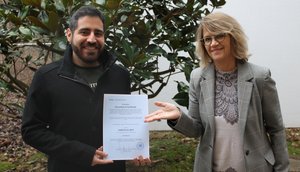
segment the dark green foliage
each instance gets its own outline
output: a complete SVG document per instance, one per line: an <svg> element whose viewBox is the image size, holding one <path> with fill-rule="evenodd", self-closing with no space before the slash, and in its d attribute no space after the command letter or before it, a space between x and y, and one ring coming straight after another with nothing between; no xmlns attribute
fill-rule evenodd
<svg viewBox="0 0 300 172"><path fill-rule="evenodd" d="M2 1L0 12L0 88L10 92L14 92L24 97L27 93L29 82L24 80L24 72L27 77L31 77L32 73L40 66L60 58L63 53L66 46L66 40L64 32L68 25L68 20L73 11L84 5L92 5L104 12L106 19L106 43L107 49L112 50L118 57L120 64L124 66L130 70L133 83L131 89L134 91L142 92L149 95L149 99L155 97L167 84L172 75L183 71L188 82L191 70L199 63L194 54L194 39L198 21L214 9L225 4L224 0L197 1L193 0L105 0L91 0L87 1L73 0L14 0L10 1ZM180 105L187 105L183 97L186 93L181 93L175 96L176 101L180 99ZM182 89L178 91L187 91L187 89Z"/></svg>

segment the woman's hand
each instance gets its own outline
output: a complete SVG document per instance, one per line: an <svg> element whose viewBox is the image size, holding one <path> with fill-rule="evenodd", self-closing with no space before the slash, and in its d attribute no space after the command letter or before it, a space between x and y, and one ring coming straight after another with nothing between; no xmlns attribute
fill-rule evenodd
<svg viewBox="0 0 300 172"><path fill-rule="evenodd" d="M107 153L103 152L103 146L102 146L96 150L93 158L92 163L91 165L93 166L99 164L106 164L113 163L113 161L111 160L105 160L106 156L107 158Z"/></svg>
<svg viewBox="0 0 300 172"><path fill-rule="evenodd" d="M147 122L159 121L163 119L170 120L177 120L181 115L181 113L179 109L174 105L170 103L164 102L155 102L155 105L159 107L160 107L160 109L146 116L145 117L144 121Z"/></svg>

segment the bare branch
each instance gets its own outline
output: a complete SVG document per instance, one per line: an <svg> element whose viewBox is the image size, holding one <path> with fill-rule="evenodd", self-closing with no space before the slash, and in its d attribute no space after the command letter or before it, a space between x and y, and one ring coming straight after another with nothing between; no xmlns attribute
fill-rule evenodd
<svg viewBox="0 0 300 172"><path fill-rule="evenodd" d="M47 46L47 45L39 41L37 41L37 45L46 50L53 52L57 54L62 55L64 54L64 51L59 50L55 49L51 46Z"/></svg>

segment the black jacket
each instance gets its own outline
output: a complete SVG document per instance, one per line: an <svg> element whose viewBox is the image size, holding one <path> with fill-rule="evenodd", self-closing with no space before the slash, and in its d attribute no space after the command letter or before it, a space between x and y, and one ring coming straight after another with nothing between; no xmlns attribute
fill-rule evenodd
<svg viewBox="0 0 300 172"><path fill-rule="evenodd" d="M130 78L127 70L115 64L115 58L106 51L104 51L99 59L104 66L105 71L98 81L97 89L94 92L89 85L77 76L71 58L72 48L69 46L66 51L63 59L42 67L35 73L29 92L25 106L22 124L22 137L25 142L40 151L48 155L48 172L66 172L70 171L75 172L120 172L125 171L125 161L114 161L114 163L109 165L99 165L91 167L92 158L97 148L102 147L103 139L102 119L103 107L103 95L107 93L110 94L130 94Z"/></svg>

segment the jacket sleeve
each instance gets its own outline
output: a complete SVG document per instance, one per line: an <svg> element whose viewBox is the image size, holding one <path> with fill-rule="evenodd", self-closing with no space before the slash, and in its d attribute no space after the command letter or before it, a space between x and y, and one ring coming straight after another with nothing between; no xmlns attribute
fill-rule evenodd
<svg viewBox="0 0 300 172"><path fill-rule="evenodd" d="M285 128L283 122L278 95L275 82L271 77L271 74L269 70L267 70L262 87L262 110L265 127L270 139L271 145L275 158L274 170L277 172L287 172L289 167L289 160L287 147L286 140Z"/></svg>
<svg viewBox="0 0 300 172"><path fill-rule="evenodd" d="M50 101L44 86L43 76L40 71L37 71L33 79L25 105L22 120L22 124L21 131L24 142L30 145L40 151L50 156L55 158L85 166L90 166L95 152L96 148L93 147L75 140L71 140L61 135L57 134L51 130L51 122L50 118L51 108L51 101Z"/></svg>
<svg viewBox="0 0 300 172"><path fill-rule="evenodd" d="M173 129L189 137L193 137L196 138L201 137L204 131L204 130L200 116L199 107L199 94L200 90L199 85L200 80L199 76L201 76L199 73L199 69L195 70L193 70L191 74L191 78L189 86L189 103L188 114L185 114L185 113L181 111L182 113L181 117L177 120L176 124L175 124L170 121L168 121L168 125Z"/></svg>

